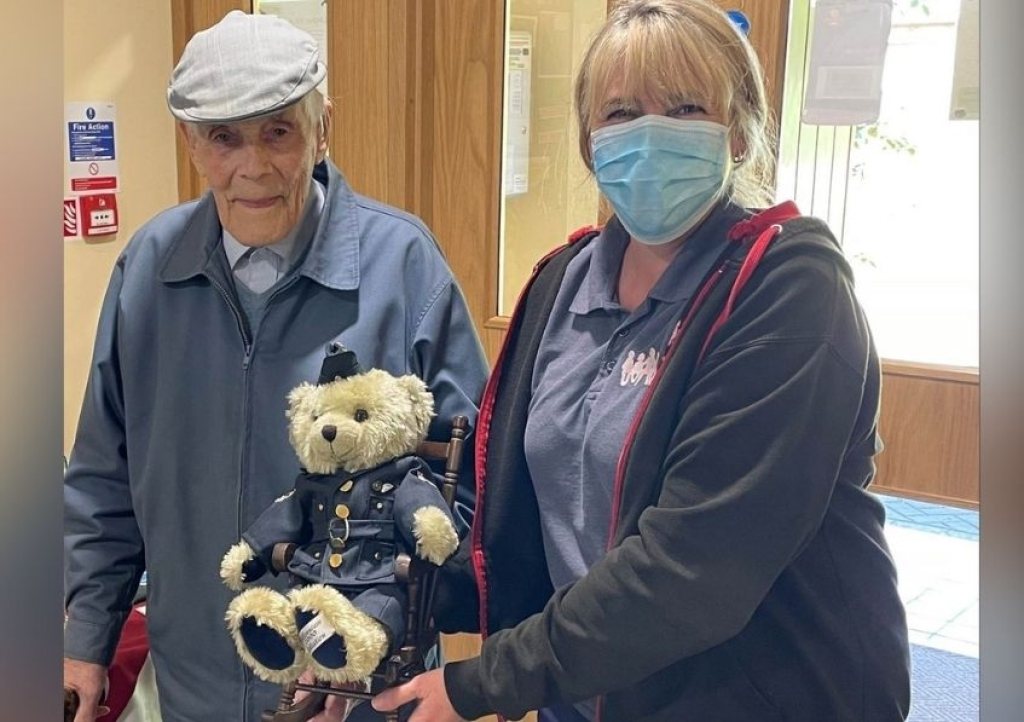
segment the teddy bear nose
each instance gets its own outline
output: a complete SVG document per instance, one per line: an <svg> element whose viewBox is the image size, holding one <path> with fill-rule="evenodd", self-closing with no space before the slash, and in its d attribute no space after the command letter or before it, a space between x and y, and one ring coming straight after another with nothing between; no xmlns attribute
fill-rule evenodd
<svg viewBox="0 0 1024 722"><path fill-rule="evenodd" d="M337 433L336 426L332 425L326 425L322 427L321 432L323 438L329 442L333 442L336 437Z"/></svg>

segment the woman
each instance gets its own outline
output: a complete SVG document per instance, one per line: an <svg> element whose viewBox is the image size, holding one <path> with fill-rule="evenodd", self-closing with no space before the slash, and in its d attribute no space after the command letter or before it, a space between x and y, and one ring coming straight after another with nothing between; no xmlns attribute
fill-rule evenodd
<svg viewBox="0 0 1024 722"><path fill-rule="evenodd" d="M904 720L909 698L907 628L883 531L884 507L865 490L873 476L880 372L866 320L853 294L852 274L829 230L819 220L797 217L792 203L758 215L748 209L766 203L772 149L761 69L749 45L723 12L705 0L631 0L616 7L584 57L575 88L582 155L616 214L604 229L583 235L546 259L524 293L485 395L477 431L478 508L466 554L472 562L484 643L480 656L427 673L373 701L379 710L417 699L413 722L471 719L493 711L511 719L538 708L541 721L625 721ZM437 614L444 629L470 628L444 605Z"/></svg>

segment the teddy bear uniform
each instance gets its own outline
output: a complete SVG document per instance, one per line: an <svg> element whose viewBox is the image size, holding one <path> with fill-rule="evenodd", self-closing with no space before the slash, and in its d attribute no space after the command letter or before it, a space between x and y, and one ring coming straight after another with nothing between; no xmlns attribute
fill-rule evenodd
<svg viewBox="0 0 1024 722"><path fill-rule="evenodd" d="M399 587L395 585L395 556L400 550L414 556L416 543L411 533L414 511L428 505L438 507L451 520L446 504L437 487L430 479L431 472L424 460L415 456L404 456L353 476L343 471L328 475L300 472L294 490L271 505L242 536L263 563L270 568L274 544L284 541L299 544L286 568L298 583L321 583L337 588L359 609L388 627L392 649L400 643L404 634L406 601Z"/></svg>

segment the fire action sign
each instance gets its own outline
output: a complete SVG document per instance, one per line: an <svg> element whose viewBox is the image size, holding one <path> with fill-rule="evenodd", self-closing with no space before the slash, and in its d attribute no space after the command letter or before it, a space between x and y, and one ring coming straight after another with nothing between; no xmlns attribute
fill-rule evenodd
<svg viewBox="0 0 1024 722"><path fill-rule="evenodd" d="M66 194L75 195L99 192L111 193L119 191L116 135L115 130L116 121L114 104L102 102L90 103L66 103L65 111L66 121Z"/></svg>
<svg viewBox="0 0 1024 722"><path fill-rule="evenodd" d="M109 102L70 102L65 104L65 178L63 216L65 240L103 236L111 237L119 231L117 194L119 190L118 153L115 128L116 122L114 104Z"/></svg>

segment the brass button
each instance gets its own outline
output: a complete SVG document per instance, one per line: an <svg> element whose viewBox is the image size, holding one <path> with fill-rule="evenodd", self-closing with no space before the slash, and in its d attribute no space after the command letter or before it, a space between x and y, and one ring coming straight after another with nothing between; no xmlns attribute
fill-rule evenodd
<svg viewBox="0 0 1024 722"><path fill-rule="evenodd" d="M348 507L344 504L338 504L335 509L335 515L340 519L345 519L349 517L350 511Z"/></svg>
<svg viewBox="0 0 1024 722"><path fill-rule="evenodd" d="M337 568L341 566L343 558L342 554L338 553L332 553L329 558L329 565L333 568Z"/></svg>
<svg viewBox="0 0 1024 722"><path fill-rule="evenodd" d="M350 492L354 484L353 480L349 479L340 486L340 491L345 493Z"/></svg>
<svg viewBox="0 0 1024 722"><path fill-rule="evenodd" d="M371 486L374 491L380 491L382 487L382 482L379 480L377 480L373 482Z"/></svg>

